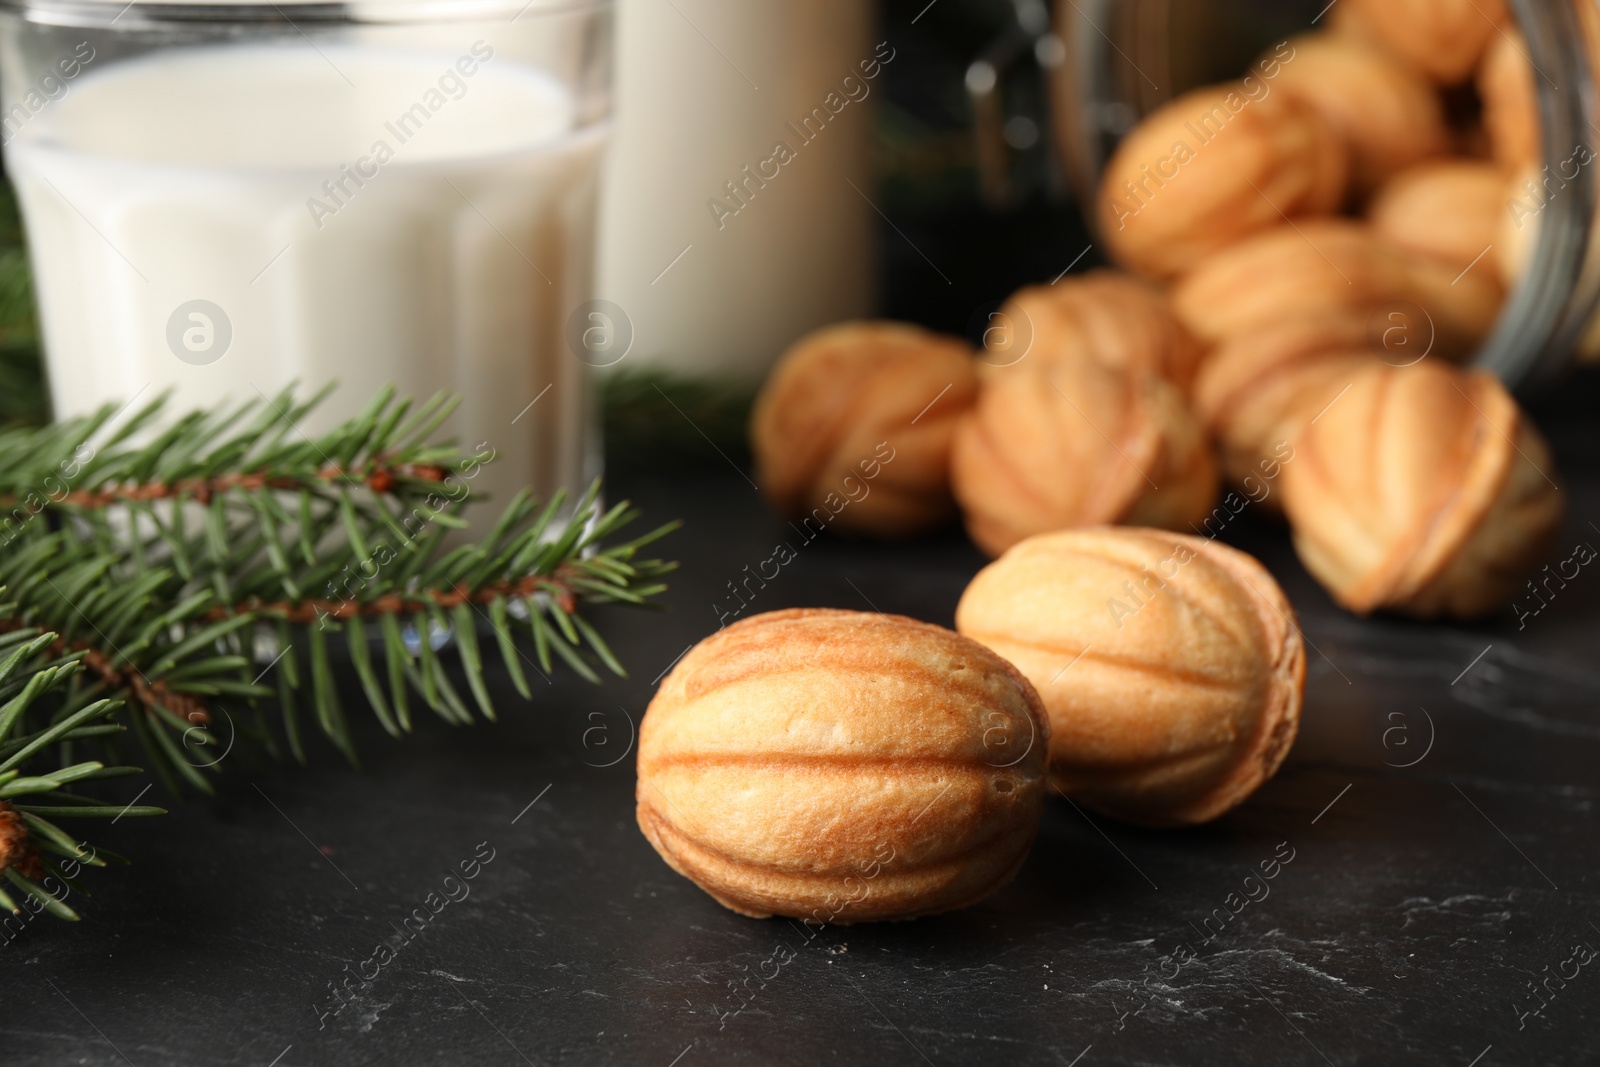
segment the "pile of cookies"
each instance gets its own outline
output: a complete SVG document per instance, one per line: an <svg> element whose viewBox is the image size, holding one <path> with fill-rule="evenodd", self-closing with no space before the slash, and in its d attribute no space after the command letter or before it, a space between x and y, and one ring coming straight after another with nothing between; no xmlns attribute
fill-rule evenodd
<svg viewBox="0 0 1600 1067"><path fill-rule="evenodd" d="M1331 12L1332 29L1274 47L1239 81L1186 94L1157 110L1127 136L1107 166L1097 207L1104 243L1119 267L1020 290L996 314L974 359L961 340L891 324L844 324L802 340L780 362L758 402L751 428L760 484L787 518L827 522L853 464L885 441L897 457L837 528L890 538L915 535L960 512L974 541L993 556L1041 532L1110 524L1162 527L1211 538L1248 502L1287 518L1304 565L1349 610L1472 619L1506 607L1554 545L1564 505L1549 451L1536 429L1496 378L1457 366L1490 332L1538 218L1521 192L1539 145L1530 65L1500 0L1343 0Z"/></svg>
<svg viewBox="0 0 1600 1067"><path fill-rule="evenodd" d="M1018 291L993 319L981 349L904 324L852 322L805 337L778 364L757 402L750 429L761 491L799 529L906 539L962 516L974 542L996 559L965 590L953 632L908 618L831 610L776 611L727 626L688 652L662 683L640 729L638 823L663 859L730 909L828 923L914 917L967 905L1005 884L1028 855L1048 789L1112 818L1154 827L1205 823L1238 805L1278 769L1298 730L1305 676L1304 646L1288 600L1259 562L1215 539L1246 505L1286 518L1305 566L1349 610L1463 618L1501 609L1553 544L1564 509L1547 446L1497 379L1456 366L1489 332L1528 242L1500 231L1538 221L1511 208L1538 145L1530 72L1500 0L1340 0L1329 32L1284 42L1237 82L1185 95L1157 111L1127 137L1107 168L1097 211L1105 242L1119 267Z"/></svg>

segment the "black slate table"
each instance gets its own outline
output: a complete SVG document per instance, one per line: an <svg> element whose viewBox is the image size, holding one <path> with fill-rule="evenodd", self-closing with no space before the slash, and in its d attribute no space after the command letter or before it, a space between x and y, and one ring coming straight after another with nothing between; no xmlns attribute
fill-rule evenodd
<svg viewBox="0 0 1600 1067"><path fill-rule="evenodd" d="M0 1063L113 1065L576 1064L646 1065L874 1063L1139 1064L1582 1064L1600 1059L1600 961L1579 966L1576 945L1600 946L1596 801L1600 794L1600 569L1586 568L1537 616L1466 626L1355 619L1336 609L1296 563L1284 531L1246 510L1223 537L1260 555L1292 596L1310 646L1305 724L1284 769L1244 806L1210 826L1175 833L1130 829L1051 800L1034 853L1013 885L976 907L944 918L807 932L786 921L753 921L725 911L658 860L634 825L632 737L656 679L690 643L713 631L727 582L769 555L787 528L764 510L742 471L726 466L615 481L654 517L688 520L665 548L683 561L662 616L608 611L600 619L634 675L598 688L560 675L523 706L502 675L493 680L508 709L500 723L461 730L425 722L407 744L365 730L361 773L323 750L308 768L236 762L216 799L179 806L169 818L114 826L104 843L136 858L134 868L89 876L88 918L78 927L41 919L1 951ZM821 605L903 613L945 624L981 556L956 533L899 548L823 539L805 547L750 609ZM1565 544L1600 543L1600 435L1585 414L1591 381L1544 413L1572 495ZM1266 883L1244 881L1265 862L1277 876Z"/></svg>

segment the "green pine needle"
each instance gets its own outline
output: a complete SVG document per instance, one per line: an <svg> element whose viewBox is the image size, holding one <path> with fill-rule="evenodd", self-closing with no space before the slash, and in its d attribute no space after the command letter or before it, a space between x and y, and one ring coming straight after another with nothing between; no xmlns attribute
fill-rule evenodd
<svg viewBox="0 0 1600 1067"><path fill-rule="evenodd" d="M548 676L556 659L592 683L602 669L623 676L624 666L581 612L596 603L648 605L675 564L642 555L673 523L621 544L606 544L639 516L626 503L603 507L598 482L578 501L515 496L476 544L461 543L470 476L487 458L431 439L456 405L444 395L417 404L385 390L359 416L312 438L294 428L323 399L286 392L226 410L174 415L163 397L128 411L115 408L49 426L0 428L0 581L13 589L0 627L50 629L81 669L73 690L85 698L124 700L149 767L170 787L209 792L217 767L191 755L221 750L234 739L214 737L217 712L238 724L238 742L278 746L263 703L273 699L289 754L305 759L304 714L354 764L358 756L336 684L335 658L347 657L373 715L391 736L408 733L413 695L452 725L497 717L486 673L497 662L523 699L532 699L524 664ZM513 618L531 632L532 656L518 645ZM466 699L451 677L457 669L466 680ZM434 645L442 636L454 643L449 655Z"/></svg>
<svg viewBox="0 0 1600 1067"><path fill-rule="evenodd" d="M104 866L111 855L64 829L56 820L137 817L165 814L161 808L116 803L66 790L66 786L140 774L138 768L106 765L96 760L68 762L66 742L81 739L90 730L120 732L123 728L110 722L122 708L121 701L98 699L85 704L77 691L85 673L84 652L65 652L60 634L26 628L10 630L0 640L0 872L15 892L0 891L0 907L19 915L25 907L74 922L80 916L66 900L74 894L85 895L75 876L82 866Z"/></svg>

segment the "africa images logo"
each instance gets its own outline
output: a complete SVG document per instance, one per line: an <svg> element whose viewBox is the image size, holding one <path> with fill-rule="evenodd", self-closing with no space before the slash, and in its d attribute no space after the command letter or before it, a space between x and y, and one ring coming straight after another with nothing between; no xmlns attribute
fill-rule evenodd
<svg viewBox="0 0 1600 1067"><path fill-rule="evenodd" d="M171 314L166 325L165 335L169 349L182 361L193 366L204 366L217 362L230 348L232 337L231 320L220 306L208 300L194 299L179 305Z"/></svg>

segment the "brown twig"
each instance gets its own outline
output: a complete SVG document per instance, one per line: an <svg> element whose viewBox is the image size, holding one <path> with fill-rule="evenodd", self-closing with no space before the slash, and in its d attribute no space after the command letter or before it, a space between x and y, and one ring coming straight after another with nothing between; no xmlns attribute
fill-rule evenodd
<svg viewBox="0 0 1600 1067"><path fill-rule="evenodd" d="M310 624L325 618L339 619L411 614L435 608L449 609L465 603L483 604L504 598L520 598L543 592L551 596L564 613L571 614L577 609L577 596L570 583L573 574L570 565L563 565L552 575L532 575L513 582L496 580L470 592L459 584L448 590L422 590L412 594L391 593L363 602L347 598L339 600L310 598L296 601L264 601L254 598L233 606L214 608L206 615L207 621L218 621L244 614L266 615L296 624Z"/></svg>
<svg viewBox="0 0 1600 1067"><path fill-rule="evenodd" d="M83 661L88 669L112 689L128 689L137 701L149 711L163 709L194 725L209 725L211 718L209 710L203 701L191 696L174 692L162 680L151 684L139 671L125 672L117 670L103 653L84 642L79 642L66 650L84 652Z"/></svg>
<svg viewBox="0 0 1600 1067"><path fill-rule="evenodd" d="M47 648L51 655L60 656L82 652L84 667L112 691L127 689L148 714L164 710L193 725L208 726L212 717L205 703L197 698L175 692L162 681L151 683L139 671L126 672L116 668L109 657L89 642L68 642L58 636ZM12 632L36 627L16 619L2 619L0 623L0 632Z"/></svg>
<svg viewBox="0 0 1600 1067"><path fill-rule="evenodd" d="M34 848L24 820L7 801L0 801L0 872L12 867L25 877L37 879L43 876L42 866Z"/></svg>
<svg viewBox="0 0 1600 1067"><path fill-rule="evenodd" d="M214 495L235 490L255 490L262 489L295 490L303 487L304 479L292 477L270 477L262 473L223 474L212 478L111 486L93 490L71 490L54 503L96 508L122 502L141 502L177 498L192 498L203 504L209 503ZM444 468L428 465L403 464L391 466L375 460L362 470L347 470L336 465L316 470L311 477L315 480L331 483L364 484L378 494L391 492L399 480L406 478L434 483L442 482L449 474ZM22 501L12 496L0 497L0 507L10 507Z"/></svg>

